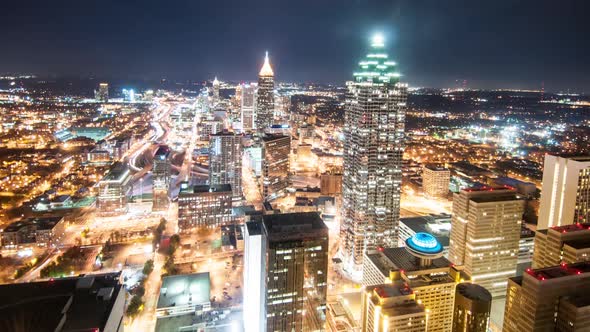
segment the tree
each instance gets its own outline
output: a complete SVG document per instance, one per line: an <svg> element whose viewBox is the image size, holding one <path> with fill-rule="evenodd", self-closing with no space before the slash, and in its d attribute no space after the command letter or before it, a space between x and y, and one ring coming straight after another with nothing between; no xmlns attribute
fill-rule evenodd
<svg viewBox="0 0 590 332"><path fill-rule="evenodd" d="M143 308L144 303L143 302L141 296L137 295L134 295L131 299L126 311L127 316L132 317L132 318L138 314Z"/></svg>
<svg viewBox="0 0 590 332"><path fill-rule="evenodd" d="M146 261L145 265L144 263L143 271L142 271L145 276L148 276L152 272L154 267L154 263L153 260L149 259L151 260Z"/></svg>
<svg viewBox="0 0 590 332"><path fill-rule="evenodd" d="M153 232L153 239L152 243L154 248L159 244L163 233L166 227L166 222L167 222L165 218L161 218L159 225L156 228Z"/></svg>
<svg viewBox="0 0 590 332"><path fill-rule="evenodd" d="M180 244L180 238L178 234L174 234L170 239L170 243L168 251L168 255L172 257Z"/></svg>

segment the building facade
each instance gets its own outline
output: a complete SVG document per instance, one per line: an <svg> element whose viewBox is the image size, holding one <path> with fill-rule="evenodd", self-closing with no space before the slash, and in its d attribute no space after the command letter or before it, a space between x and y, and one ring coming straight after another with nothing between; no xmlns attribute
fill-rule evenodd
<svg viewBox="0 0 590 332"><path fill-rule="evenodd" d="M317 213L291 213L264 215L261 220L246 223L246 241L245 261L247 265L244 278L249 282L243 287L249 290L244 293L244 304L250 306L246 310L248 324L247 331L313 331L322 329L325 321L327 286L328 250L328 229ZM261 311L265 314L264 321L259 321ZM264 278L258 279L259 274Z"/></svg>
<svg viewBox="0 0 590 332"><path fill-rule="evenodd" d="M391 284L385 284L366 287L362 296L362 305L361 320L362 331L383 332L392 332L396 331L411 332L426 332L428 316L424 306L416 302L416 295L408 285L399 281Z"/></svg>
<svg viewBox="0 0 590 332"><path fill-rule="evenodd" d="M479 285L471 283L460 283L456 288L453 321L453 327L452 331L460 332L488 332L490 318L490 314L492 302L492 296L485 288Z"/></svg>
<svg viewBox="0 0 590 332"><path fill-rule="evenodd" d="M269 61L268 53L267 51L263 66L260 71L259 76L256 103L256 111L255 120L256 128L259 132L263 133L266 129L272 125L273 121L275 104L274 101L274 73Z"/></svg>
<svg viewBox="0 0 590 332"><path fill-rule="evenodd" d="M100 180L98 184L97 207L100 215L110 216L123 214L127 212L128 208L128 198L130 190L131 190L130 181L132 177L126 164L119 162L115 162L104 177Z"/></svg>
<svg viewBox="0 0 590 332"><path fill-rule="evenodd" d="M425 195L429 197L445 197L449 194L450 176L450 170L441 166L433 165L426 165L423 167L422 180L423 189Z"/></svg>
<svg viewBox="0 0 590 332"><path fill-rule="evenodd" d="M386 248L374 251L370 251L365 254L362 285L367 286L399 282L403 282L409 286L415 294L417 302L423 305L428 313L427 332L435 331L439 332L452 331L453 309L455 298L455 289L457 284L469 280L469 276L461 271L460 267L454 265L442 256L443 249L434 236L426 233L419 233L406 241L406 247Z"/></svg>
<svg viewBox="0 0 590 332"><path fill-rule="evenodd" d="M35 245L41 247L45 247L56 246L60 244L64 238L66 225L63 217L46 217L42 218L29 218L14 222L10 224L0 232L1 242L2 249L16 249L27 246Z"/></svg>
<svg viewBox="0 0 590 332"><path fill-rule="evenodd" d="M365 59L359 62L359 72L354 73L354 81L346 83L349 91L346 100L344 135L343 208L341 231L341 251L346 268L358 277L361 273L364 252L381 246L390 247L396 245L399 216L402 172L401 168L405 137L404 132L407 91L407 85L399 82L395 62L388 60L382 38L375 38Z"/></svg>
<svg viewBox="0 0 590 332"><path fill-rule="evenodd" d="M285 190L290 186L290 153L291 147L290 136L278 135L273 135L267 134L262 139L262 153L263 157L262 164L262 191L264 200L271 200L284 194Z"/></svg>
<svg viewBox="0 0 590 332"><path fill-rule="evenodd" d="M532 268L540 268L555 266L564 263L568 264L590 260L590 223L581 224L581 223L558 226L543 230L538 230L535 235Z"/></svg>
<svg viewBox="0 0 590 332"><path fill-rule="evenodd" d="M109 98L109 87L108 83L100 83L98 88L99 89L95 91L95 99L100 102L108 102Z"/></svg>
<svg viewBox="0 0 590 332"><path fill-rule="evenodd" d="M539 215L537 229L546 229L551 227L571 224L579 222L581 223L590 222L590 156L567 156L551 155L547 154L545 156Z"/></svg>
<svg viewBox="0 0 590 332"><path fill-rule="evenodd" d="M590 297L590 262L584 262L572 264L568 264L539 269L529 269L520 277L509 278L506 300L503 328L504 332L560 331L586 331L590 330L590 309L588 301Z"/></svg>
<svg viewBox="0 0 590 332"><path fill-rule="evenodd" d="M210 228L214 228L233 223L232 206L232 199L233 195L231 185L227 184L221 185L200 185L182 187L178 197L178 226L181 232L189 232L203 227Z"/></svg>
<svg viewBox="0 0 590 332"><path fill-rule="evenodd" d="M169 190L171 177L171 162L169 158L170 150L167 146L160 146L154 156L152 170L153 192L153 211L162 211L167 209L169 205Z"/></svg>
<svg viewBox="0 0 590 332"><path fill-rule="evenodd" d="M222 131L210 136L209 147L209 183L212 185L231 184L233 195L235 201L240 201L243 195L242 188L242 164L243 150L241 141L243 135L238 135L232 132Z"/></svg>
<svg viewBox="0 0 590 332"><path fill-rule="evenodd" d="M242 130L245 132L249 132L256 129L255 122L256 95L256 84L252 83L250 84L244 84L242 87L240 102L241 102L241 116Z"/></svg>
<svg viewBox="0 0 590 332"><path fill-rule="evenodd" d="M522 219L524 208L524 200L514 190L503 188L485 188L483 189L465 189L454 195L453 204L452 223L449 254L449 260L455 264L463 266L466 273L471 276L472 281L483 286L496 298L505 295L507 279L516 275Z"/></svg>

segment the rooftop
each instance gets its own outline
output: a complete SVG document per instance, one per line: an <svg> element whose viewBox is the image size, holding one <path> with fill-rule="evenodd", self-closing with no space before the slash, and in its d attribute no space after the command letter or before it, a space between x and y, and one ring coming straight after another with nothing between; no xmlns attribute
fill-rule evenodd
<svg viewBox="0 0 590 332"><path fill-rule="evenodd" d="M405 247L398 247L396 248L382 248L376 251L372 252L366 254L367 258L381 271L384 276L388 276L391 271L402 270L406 272L425 271L434 269L451 267L452 265L450 261L443 257L433 259L431 265L427 267L420 267L420 259L407 251Z"/></svg>
<svg viewBox="0 0 590 332"><path fill-rule="evenodd" d="M449 169L443 166L435 164L428 164L424 165L424 168L434 171L449 171Z"/></svg>
<svg viewBox="0 0 590 332"><path fill-rule="evenodd" d="M2 232L15 232L19 230L24 227L35 226L37 230L50 230L54 228L57 223L63 219L62 217L37 217L33 218L29 218L14 222L7 226Z"/></svg>
<svg viewBox="0 0 590 332"><path fill-rule="evenodd" d="M287 138L290 137L285 135L279 134L272 134L266 133L262 138L262 139L264 142L268 142L281 139Z"/></svg>
<svg viewBox="0 0 590 332"><path fill-rule="evenodd" d="M292 240L300 240L324 237L328 237L328 229L317 212L304 212L302 213L270 214L263 216L263 222L265 230L270 242L276 242Z"/></svg>
<svg viewBox="0 0 590 332"><path fill-rule="evenodd" d="M190 304L198 305L210 303L210 276L208 271L204 273L199 273L183 275L168 276L163 278L157 305L157 309L175 306L180 306Z"/></svg>
<svg viewBox="0 0 590 332"><path fill-rule="evenodd" d="M462 283L457 285L456 291L466 298L477 301L486 302L492 302L492 297L489 291L485 288L477 284L469 283Z"/></svg>
<svg viewBox="0 0 590 332"><path fill-rule="evenodd" d="M193 194L197 193L220 192L232 192L231 185L229 184L222 184L220 185L198 185L190 186L181 189L181 194Z"/></svg>
<svg viewBox="0 0 590 332"><path fill-rule="evenodd" d="M155 154L155 156L164 156L164 158L163 159L167 158L170 153L170 149L169 147L164 145L160 145L156 151Z"/></svg>
<svg viewBox="0 0 590 332"><path fill-rule="evenodd" d="M109 273L89 276L58 279L52 279L48 281L0 285L0 324L5 330L42 331L93 331L98 330L103 331L120 292L123 290L119 281L120 273ZM63 325L60 330L62 319Z"/></svg>
<svg viewBox="0 0 590 332"><path fill-rule="evenodd" d="M582 275L587 278L590 274L590 262L582 262L578 263L568 264L563 264L556 266L546 268L538 269L527 269L526 273L536 279L542 281L559 278L580 275Z"/></svg>
<svg viewBox="0 0 590 332"><path fill-rule="evenodd" d="M102 179L101 181L111 181L122 182L125 177L129 174L129 170L126 165L126 164L119 162L115 162L112 166L107 173Z"/></svg>
<svg viewBox="0 0 590 332"><path fill-rule="evenodd" d="M444 247L449 247L449 239L451 223L451 214L441 214L439 215L434 215L414 217L402 218L400 219L400 223L411 229L415 233L424 232L429 233L434 236L439 243Z"/></svg>

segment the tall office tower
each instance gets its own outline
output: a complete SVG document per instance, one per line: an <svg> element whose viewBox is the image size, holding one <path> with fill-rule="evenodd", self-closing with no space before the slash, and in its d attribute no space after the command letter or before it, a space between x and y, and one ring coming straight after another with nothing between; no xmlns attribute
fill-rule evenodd
<svg viewBox="0 0 590 332"><path fill-rule="evenodd" d="M265 58L264 64L261 69L259 75L256 105L256 113L255 117L256 129L262 134L265 130L265 129L271 126L273 122L274 108L274 73L270 64L267 51Z"/></svg>
<svg viewBox="0 0 590 332"><path fill-rule="evenodd" d="M479 285L470 283L460 283L456 288L452 332L487 332L489 325L492 297L490 293L483 287Z"/></svg>
<svg viewBox="0 0 590 332"><path fill-rule="evenodd" d="M582 223L590 222L590 156L566 156L550 155L548 153L545 157L539 215L537 229L546 229L551 227L572 224L578 222Z"/></svg>
<svg viewBox="0 0 590 332"><path fill-rule="evenodd" d="M266 237L263 232L263 226L262 221L245 222L244 229L244 257L243 280L244 285L243 292L243 312L244 322L248 322L245 326L245 332L262 332L266 331L266 256Z"/></svg>
<svg viewBox="0 0 590 332"><path fill-rule="evenodd" d="M245 132L251 131L255 129L255 117L256 97L255 99L256 91L256 84L246 84L242 86L241 103L241 114L242 130Z"/></svg>
<svg viewBox="0 0 590 332"><path fill-rule="evenodd" d="M538 230L535 235L532 268L540 268L555 266L564 263L574 263L590 260L590 223L578 224L559 226L544 230Z"/></svg>
<svg viewBox="0 0 590 332"><path fill-rule="evenodd" d="M209 147L209 183L212 185L231 184L234 201L240 201L243 195L242 190L242 162L243 150L241 140L243 135L238 135L232 132L224 131L210 136Z"/></svg>
<svg viewBox="0 0 590 332"><path fill-rule="evenodd" d="M158 211L165 210L168 208L169 200L168 196L169 192L171 171L171 162L169 158L170 150L167 146L160 146L154 156L152 170L153 192L153 210Z"/></svg>
<svg viewBox="0 0 590 332"><path fill-rule="evenodd" d="M218 80L216 76L213 82L212 81L213 94L213 98L214 102L219 102L220 92L220 83Z"/></svg>
<svg viewBox="0 0 590 332"><path fill-rule="evenodd" d="M325 321L325 315L327 287L328 249L328 229L318 214L313 213L298 213L263 215L261 221L246 222L245 248L244 287L244 312L247 322L246 331L314 331L322 329ZM265 314L262 322L259 313Z"/></svg>
<svg viewBox="0 0 590 332"><path fill-rule="evenodd" d="M99 90L95 90L95 98L97 101L104 102L108 102L109 98L109 87L108 83L100 83L98 89Z"/></svg>
<svg viewBox="0 0 590 332"><path fill-rule="evenodd" d="M569 265L561 265L540 269L529 269L520 277L509 278L506 300L503 328L503 332L562 331L590 331L590 262L582 262Z"/></svg>
<svg viewBox="0 0 590 332"><path fill-rule="evenodd" d="M424 305L416 303L416 294L403 282L397 282L392 284L385 284L366 287L361 299L361 321L362 331L389 332L397 331L412 332L422 332L426 331L428 317Z"/></svg>
<svg viewBox="0 0 590 332"><path fill-rule="evenodd" d="M493 297L504 296L506 288L507 278L515 276L518 257L522 218L524 210L524 200L514 190L503 188L486 188L482 189L465 189L454 195L452 213L452 219L449 258L453 263L464 266L465 272L471 276L473 282L481 285L490 291Z"/></svg>
<svg viewBox="0 0 590 332"><path fill-rule="evenodd" d="M343 215L341 229L341 248L346 268L358 276L361 272L364 252L381 246L391 247L396 245L399 216L402 171L401 169L404 146L404 128L407 92L407 85L399 82L395 62L389 60L384 48L383 38L375 37L372 42L370 51L366 58L359 62L359 72L354 73L354 82L347 82L349 92L346 100L343 186Z"/></svg>
<svg viewBox="0 0 590 332"><path fill-rule="evenodd" d="M262 153L263 157L262 164L262 190L264 200L271 200L282 195L290 184L290 179L289 175L290 169L290 136L278 135L273 135L267 134L262 138L263 142Z"/></svg>
<svg viewBox="0 0 590 332"><path fill-rule="evenodd" d="M417 233L405 241L406 247L384 248L373 251L367 251L363 263L363 277L362 284L366 286L402 282L408 285L416 295L417 302L423 304L428 314L427 331L447 332L451 331L453 315L453 310L456 285L469 279L468 275L462 272L460 267L455 266L442 256L444 247L429 233Z"/></svg>
<svg viewBox="0 0 590 332"><path fill-rule="evenodd" d="M202 185L190 186L183 184L179 193L178 200L178 226L181 232L189 232L201 228L215 228L233 223L232 204L232 197L233 195L231 185L227 184L217 185Z"/></svg>
<svg viewBox="0 0 590 332"><path fill-rule="evenodd" d="M449 194L450 176L450 170L446 168L440 166L434 165L426 165L423 167L422 180L424 190L424 194L429 197L445 197Z"/></svg>

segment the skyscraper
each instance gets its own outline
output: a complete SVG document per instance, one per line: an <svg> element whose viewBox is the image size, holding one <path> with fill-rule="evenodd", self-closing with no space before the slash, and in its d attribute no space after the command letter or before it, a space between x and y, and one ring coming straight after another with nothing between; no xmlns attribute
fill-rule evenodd
<svg viewBox="0 0 590 332"><path fill-rule="evenodd" d="M507 279L516 275L516 271L521 230L522 217L524 210L524 200L514 190L503 188L485 188L483 189L465 189L454 195L452 213L452 222L449 255L449 260L455 264L464 266L465 272L471 276L472 281L485 287L494 297L503 296L505 292Z"/></svg>
<svg viewBox="0 0 590 332"><path fill-rule="evenodd" d="M451 331L452 323L455 288L458 283L468 280L469 276L461 271L461 267L455 266L442 256L443 246L429 233L418 233L405 241L406 247L384 248L373 251L369 251L365 254L362 285L366 286L402 282L406 284L414 292L418 303L424 305L428 315L427 332L446 332Z"/></svg>
<svg viewBox="0 0 590 332"><path fill-rule="evenodd" d="M490 293L483 287L479 285L471 283L460 283L456 288L453 321L453 332L487 332L489 325L492 297Z"/></svg>
<svg viewBox="0 0 590 332"><path fill-rule="evenodd" d="M400 195L402 172L401 167L404 148L404 131L407 85L399 82L396 63L389 60L381 37L375 37L372 42L369 54L359 64L359 72L354 73L354 81L347 83L349 91L346 100L343 187L343 221L341 227L341 250L347 268L357 275L361 272L364 252L381 246L392 247L397 244L397 230L399 219Z"/></svg>
<svg viewBox="0 0 590 332"><path fill-rule="evenodd" d="M322 329L325 321L324 311L326 304L328 256L328 229L318 214L313 213L298 213L263 215L261 221L251 221L246 224L244 281L248 282L244 286L244 311L246 322L246 331L314 331ZM260 321L260 312L265 313L264 321Z"/></svg>
<svg viewBox="0 0 590 332"><path fill-rule="evenodd" d="M289 175L290 169L290 136L286 136L278 134L274 135L267 134L262 138L263 142L262 179L262 191L264 200L271 200L283 194L290 184L290 179Z"/></svg>
<svg viewBox="0 0 590 332"><path fill-rule="evenodd" d="M590 331L590 281L590 261L568 265L561 265L540 269L529 269L520 277L509 278L503 327L504 332L562 331Z"/></svg>
<svg viewBox="0 0 590 332"><path fill-rule="evenodd" d="M255 125L255 109L256 105L255 101L256 89L256 84L246 84L242 86L241 99L241 114L242 130L245 132L251 131L256 128Z"/></svg>
<svg viewBox="0 0 590 332"><path fill-rule="evenodd" d="M567 225L579 222L581 223L590 222L590 156L550 155L545 155L542 187L538 222L537 229L546 229L555 226Z"/></svg>
<svg viewBox="0 0 590 332"><path fill-rule="evenodd" d="M412 332L422 332L426 331L427 321L427 313L424 306L416 302L416 295L406 283L399 281L391 284L385 284L366 287L361 300L362 304L361 313L362 331L381 332L397 331Z"/></svg>
<svg viewBox="0 0 590 332"><path fill-rule="evenodd" d="M259 132L263 133L265 129L271 126L273 121L274 107L274 73L269 61L268 52L266 54L264 63L260 71L259 75L257 96L256 103L256 113L255 118L256 128Z"/></svg>
<svg viewBox="0 0 590 332"><path fill-rule="evenodd" d="M241 142L242 136L228 131L222 131L210 136L209 147L209 181L211 185L230 184L233 191L234 201L240 200L242 196L242 158L243 150Z"/></svg>
<svg viewBox="0 0 590 332"><path fill-rule="evenodd" d="M446 168L440 166L434 165L425 165L423 168L422 179L424 194L429 197L445 197L449 194L450 174L450 170Z"/></svg>
<svg viewBox="0 0 590 332"><path fill-rule="evenodd" d="M586 261L590 261L590 223L584 224L578 223L569 225L557 226L544 230L538 230L535 235L534 244L534 249L532 265L533 268L541 268L555 266L564 263L572 263Z"/></svg>
<svg viewBox="0 0 590 332"><path fill-rule="evenodd" d="M108 102L109 98L109 87L108 83L100 83L98 89L99 90L95 90L95 98L97 101L104 102Z"/></svg>
<svg viewBox="0 0 590 332"><path fill-rule="evenodd" d="M170 150L167 146L160 146L154 156L152 171L153 189L153 210L158 211L164 210L168 208L168 193L170 185L171 163L169 158Z"/></svg>
<svg viewBox="0 0 590 332"><path fill-rule="evenodd" d="M212 81L213 94L213 98L214 102L218 102L219 101L220 93L220 83L217 78L216 76L213 82Z"/></svg>

